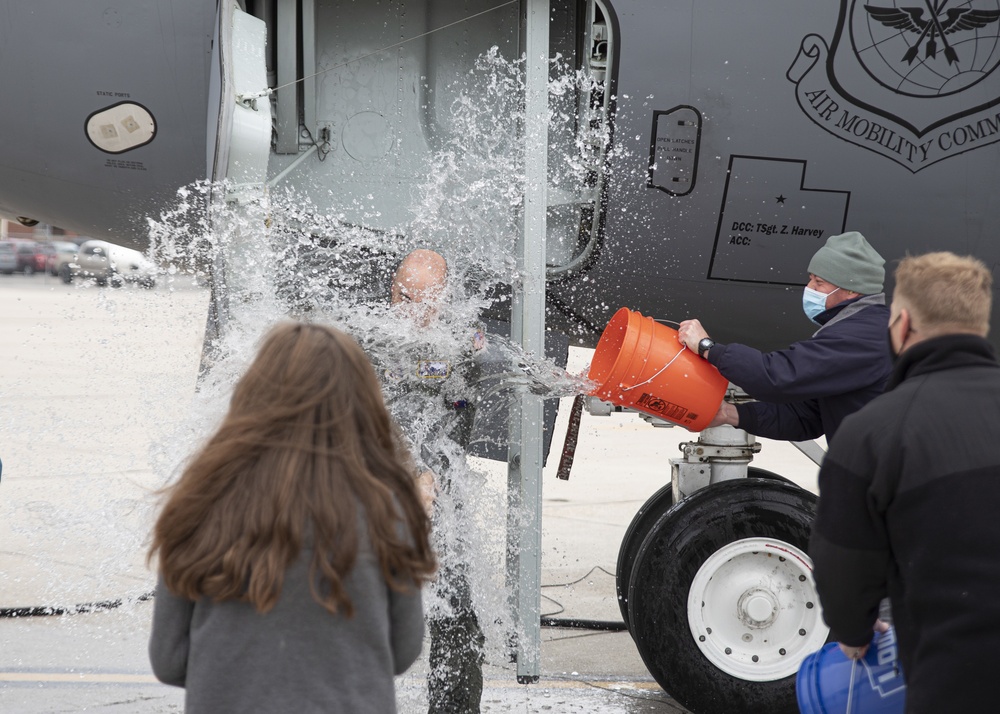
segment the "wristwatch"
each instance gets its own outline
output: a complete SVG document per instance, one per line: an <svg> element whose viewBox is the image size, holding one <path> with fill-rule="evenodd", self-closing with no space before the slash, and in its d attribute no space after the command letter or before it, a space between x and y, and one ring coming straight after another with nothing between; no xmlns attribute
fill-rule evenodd
<svg viewBox="0 0 1000 714"><path fill-rule="evenodd" d="M698 355L704 358L706 353L715 345L715 341L708 337L706 337L699 341L698 346Z"/></svg>

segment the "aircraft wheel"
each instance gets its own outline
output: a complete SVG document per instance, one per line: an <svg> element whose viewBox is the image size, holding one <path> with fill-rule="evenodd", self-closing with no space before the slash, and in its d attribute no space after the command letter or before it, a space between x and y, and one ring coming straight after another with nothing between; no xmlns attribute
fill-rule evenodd
<svg viewBox="0 0 1000 714"><path fill-rule="evenodd" d="M796 486L795 482L774 472L753 466L748 467L748 478L760 478L769 479Z"/></svg>
<svg viewBox="0 0 1000 714"><path fill-rule="evenodd" d="M630 628L628 597L629 584L636 555L649 532L664 513L673 506L672 484L669 483L656 492L640 507L626 531L621 544L616 565L616 589L620 611L626 626Z"/></svg>
<svg viewBox="0 0 1000 714"><path fill-rule="evenodd" d="M640 507L626 531L620 547L616 568L616 588L619 607L625 626L629 627L628 589L635 558L644 540L657 521L674 503L671 483L656 492ZM748 476L752 478L766 478L790 484L795 483L773 472L755 467L748 467Z"/></svg>
<svg viewBox="0 0 1000 714"><path fill-rule="evenodd" d="M828 635L811 575L812 565L806 551L817 499L809 491L773 480L748 478L724 482L702 489L664 513L645 538L634 561L629 588L630 631L645 664L658 683L681 704L697 714L733 712L768 714L796 713L795 676L803 659L826 643Z"/></svg>

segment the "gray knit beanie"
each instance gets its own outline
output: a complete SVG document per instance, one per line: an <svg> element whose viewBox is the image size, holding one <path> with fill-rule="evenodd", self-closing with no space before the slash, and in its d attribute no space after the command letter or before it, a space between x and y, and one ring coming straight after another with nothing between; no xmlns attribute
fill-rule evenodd
<svg viewBox="0 0 1000 714"><path fill-rule="evenodd" d="M884 260L859 232L853 231L842 234L830 236L824 246L817 251L809 263L808 272L840 288L866 295L882 293L885 275Z"/></svg>

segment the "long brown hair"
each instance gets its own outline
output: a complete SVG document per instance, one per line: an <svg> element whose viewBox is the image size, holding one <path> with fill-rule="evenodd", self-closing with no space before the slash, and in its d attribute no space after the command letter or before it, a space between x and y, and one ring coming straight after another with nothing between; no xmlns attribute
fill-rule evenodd
<svg viewBox="0 0 1000 714"><path fill-rule="evenodd" d="M358 554L358 519L364 519L375 556L389 585L400 592L417 585L431 576L436 564L429 542L430 522L420 500L405 447L385 407L377 378L363 351L351 337L329 326L286 322L271 329L251 366L235 387L228 412L218 430L195 455L177 482L167 490L168 498L155 526L149 559L159 556L159 567L168 588L182 598L250 601L260 613L271 609L280 597L285 571L306 544L314 549L310 568L312 596L333 614L341 607L349 617L354 611L343 583Z"/></svg>

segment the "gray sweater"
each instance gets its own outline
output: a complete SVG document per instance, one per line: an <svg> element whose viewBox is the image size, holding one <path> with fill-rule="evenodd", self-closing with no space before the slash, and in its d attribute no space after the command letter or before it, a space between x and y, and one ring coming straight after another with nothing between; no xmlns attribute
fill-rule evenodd
<svg viewBox="0 0 1000 714"><path fill-rule="evenodd" d="M420 654L424 629L420 591L416 590L403 594L390 590L370 549L361 550L346 585L356 611L353 618L332 615L316 602L309 592L308 571L312 550L304 550L288 570L279 602L266 614L257 613L249 603L231 601L215 603L205 599L194 602L171 594L160 577L156 590L149 653L153 672L162 682L186 688L185 711L189 714L312 712L356 714L396 712L393 675L403 673Z"/></svg>

